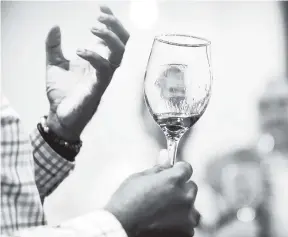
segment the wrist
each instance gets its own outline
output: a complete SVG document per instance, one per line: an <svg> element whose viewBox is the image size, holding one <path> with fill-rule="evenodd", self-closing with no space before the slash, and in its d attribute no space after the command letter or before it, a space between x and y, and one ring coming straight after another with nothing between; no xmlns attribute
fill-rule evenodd
<svg viewBox="0 0 288 237"><path fill-rule="evenodd" d="M46 119L45 115L37 125L38 130L42 137L49 146L59 155L65 159L71 162L74 162L76 157L79 152L82 145L82 141L72 142L68 142L64 140L61 138L51 130L50 129L46 124Z"/></svg>
<svg viewBox="0 0 288 237"><path fill-rule="evenodd" d="M58 117L55 113L53 113L50 111L48 116L46 122L47 127L58 136L64 140L70 141L72 142L79 141L80 139L80 134L78 134L74 133L71 129L66 128L60 121Z"/></svg>

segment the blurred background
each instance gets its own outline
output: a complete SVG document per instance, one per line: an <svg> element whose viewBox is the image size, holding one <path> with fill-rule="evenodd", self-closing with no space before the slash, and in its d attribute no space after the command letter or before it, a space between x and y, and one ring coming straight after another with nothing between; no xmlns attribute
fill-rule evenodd
<svg viewBox="0 0 288 237"><path fill-rule="evenodd" d="M165 32L185 33L205 37L212 41L212 60L214 81L211 101L205 114L181 142L178 158L190 162L194 169L193 179L197 182L199 189L196 205L203 217L195 236L212 237L288 237L288 91L287 2L189 1L152 1L114 1L97 2L73 1L29 2L1 1L1 52L1 90L6 96L20 115L27 130L32 130L42 115L48 113L48 103L45 92L45 38L50 28L56 24L61 27L63 36L63 48L65 56L70 59L76 58L75 50L79 47L93 48L94 39L89 32L99 13L98 3L107 4L131 34L123 61L105 95L98 111L84 132L82 138L84 145L77 159L76 169L45 202L45 209L50 223L55 224L104 205L107 200L121 182L130 174L148 168L155 164L160 150L166 147L164 137L147 112L143 100L143 78L154 35Z"/></svg>

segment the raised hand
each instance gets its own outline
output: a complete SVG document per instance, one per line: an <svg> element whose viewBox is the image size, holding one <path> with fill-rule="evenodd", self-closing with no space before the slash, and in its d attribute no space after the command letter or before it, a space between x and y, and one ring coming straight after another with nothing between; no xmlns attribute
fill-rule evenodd
<svg viewBox="0 0 288 237"><path fill-rule="evenodd" d="M103 44L109 48L110 54L106 60L96 52L85 49L78 49L76 53L83 59L88 61L96 70L96 78L88 77L84 77L79 80L75 79L76 75L70 71L70 61L64 57L61 46L61 34L60 29L57 25L49 31L46 41L46 57L47 65L46 86L47 96L50 103L50 110L47 121L48 127L54 131L59 136L66 140L71 141L79 140L81 133L94 114L100 102L101 98L109 84L116 69L120 64L125 50L125 46L129 38L129 34L109 8L105 6L100 6L101 14L98 20L104 27L93 27L90 32L103 40Z"/></svg>

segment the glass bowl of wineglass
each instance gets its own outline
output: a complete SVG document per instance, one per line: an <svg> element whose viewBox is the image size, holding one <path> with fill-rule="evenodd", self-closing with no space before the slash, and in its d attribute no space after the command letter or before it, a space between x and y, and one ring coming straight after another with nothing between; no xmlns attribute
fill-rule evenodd
<svg viewBox="0 0 288 237"><path fill-rule="evenodd" d="M207 107L211 95L212 79L212 75L210 49L211 42L203 38L188 35L178 34L164 34L155 37L146 69L144 80L144 98L148 109L153 118L163 131L167 140L168 155L172 166L176 159L178 143L185 132L189 130L199 119L203 114Z"/></svg>

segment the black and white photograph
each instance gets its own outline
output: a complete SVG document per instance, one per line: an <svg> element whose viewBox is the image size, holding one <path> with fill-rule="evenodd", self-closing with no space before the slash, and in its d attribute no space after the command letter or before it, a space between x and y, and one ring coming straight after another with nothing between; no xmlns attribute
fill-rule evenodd
<svg viewBox="0 0 288 237"><path fill-rule="evenodd" d="M288 1L123 0L77 0L25 1L1 0L1 211L0 224L2 237L288 237Z"/></svg>

